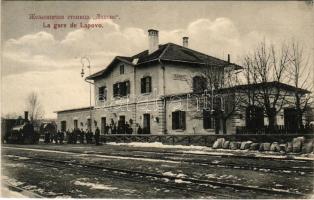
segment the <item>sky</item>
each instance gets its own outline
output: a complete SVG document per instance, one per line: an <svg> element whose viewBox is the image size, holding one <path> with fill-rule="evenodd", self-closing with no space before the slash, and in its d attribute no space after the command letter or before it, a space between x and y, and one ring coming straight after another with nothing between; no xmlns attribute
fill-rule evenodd
<svg viewBox="0 0 314 200"><path fill-rule="evenodd" d="M159 30L160 43L174 42L181 45L183 36L189 36L189 47L219 58L227 59L227 54L231 54L231 61L241 65L242 57L252 51L260 41L265 40L278 45L293 39L301 43L308 56L314 56L314 6L305 2L283 1L274 2L270 1L229 1L171 2L167 1L155 2L132 1L104 2L70 1L66 2L48 1L41 2L35 1L3 1L1 8L1 36L2 52L1 75L1 115L14 114L21 115L26 108L26 98L32 92L38 93L46 118L56 118L55 111L78 107L89 106L89 86L80 75L82 65L79 58L86 56L90 58L92 74L106 67L115 56L131 56L148 48L147 30L151 28ZM114 16L114 19L63 20L29 20L29 14L42 15L59 15L67 17L69 15L85 15L93 17L99 14L106 16ZM103 28L86 29L69 27L70 22L88 24L102 24ZM67 24L66 28L55 29L43 27L43 23L48 24Z"/></svg>

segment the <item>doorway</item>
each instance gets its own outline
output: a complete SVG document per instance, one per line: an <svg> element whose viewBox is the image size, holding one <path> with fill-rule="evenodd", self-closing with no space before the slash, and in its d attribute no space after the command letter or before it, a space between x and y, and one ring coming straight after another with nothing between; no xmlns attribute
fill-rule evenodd
<svg viewBox="0 0 314 200"><path fill-rule="evenodd" d="M150 114L144 114L143 117L143 133L146 134L150 134Z"/></svg>
<svg viewBox="0 0 314 200"><path fill-rule="evenodd" d="M106 117L101 117L101 134L105 134L106 124Z"/></svg>

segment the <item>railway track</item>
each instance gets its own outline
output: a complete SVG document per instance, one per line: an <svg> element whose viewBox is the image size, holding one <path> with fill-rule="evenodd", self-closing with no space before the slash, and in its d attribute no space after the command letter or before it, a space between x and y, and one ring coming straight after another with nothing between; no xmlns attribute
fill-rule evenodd
<svg viewBox="0 0 314 200"><path fill-rule="evenodd" d="M40 166L56 168L63 169L67 169L71 168L75 170L89 174L100 176L105 176L111 178L130 181L133 182L138 182L151 183L152 180L146 179L154 176L135 176L139 173L126 173L130 176L123 176L123 174L126 174L124 170L113 168L106 168L102 167L100 168L93 165L80 164L67 161L54 160L48 159L40 159L27 157L32 160L22 160L22 162L32 164L40 165ZM184 186L179 186L178 184L163 182L165 181L159 180L154 179L154 184L163 186L167 186L167 188L177 189L178 190L204 194L221 198L225 198L229 199L234 198L234 196L218 193L214 191L210 191L203 189L198 189L188 188ZM95 168L101 171L96 172L90 168ZM21 160L15 159L10 159L17 162L21 162ZM49 162L47 163L43 163L41 162Z"/></svg>
<svg viewBox="0 0 314 200"><path fill-rule="evenodd" d="M31 198L42 198L44 197L40 195L31 191L23 189L23 188L16 186L15 186L11 184L6 182L7 181L2 181L2 183L0 183L9 189L9 190L14 191L20 193L26 197Z"/></svg>
<svg viewBox="0 0 314 200"><path fill-rule="evenodd" d="M253 166L248 164L244 164L224 163L220 163L203 160L199 159L195 159L180 157L164 157L164 153L162 153L158 152L161 156L160 157L156 157L156 159L168 161L177 161L191 164L204 165L221 167L228 168L233 168L245 170L269 170L270 172L281 173L287 173L284 171L290 171L296 173L305 173L303 172L310 173L312 177L314 173L314 168L312 167L287 167L265 166ZM144 158L146 158L155 159L149 156L133 155L128 155L116 153L101 153L100 155L116 156L125 157ZM188 154L173 152L167 152L166 155L170 156L185 155L190 155ZM133 151L136 152L140 152L145 153L147 152L152 153L156 153L156 152L150 151ZM195 153L194 156L196 156Z"/></svg>
<svg viewBox="0 0 314 200"><path fill-rule="evenodd" d="M198 193L202 193L210 195L214 195L218 197L227 198L235 198L234 196L218 193L213 190L209 191L209 187L202 187L205 185L218 186L221 188L231 188L235 190L266 194L281 195L281 197L306 198L308 194L297 192L293 192L282 190L275 190L261 187L247 186L239 184L234 184L217 181L204 180L192 178L176 177L168 175L146 172L103 166L83 163L76 161L50 159L27 156L28 159L23 159L22 162L26 162L28 163L42 165L46 167L57 167L65 169L71 167L85 172L86 173L90 173L98 175L103 175L115 178L127 180L132 181L147 181L151 182L152 180L147 178L154 178L154 182L173 188L186 191L188 187L184 186L179 186L178 184L174 184L176 179L180 179L185 182L190 183L198 187L191 189L190 187L189 191ZM159 180L167 179L172 181L172 183L168 183L160 181L156 181L156 179ZM21 162L21 160L17 159L12 159L16 161ZM101 170L96 172L92 169ZM114 173L119 173L118 175Z"/></svg>
<svg viewBox="0 0 314 200"><path fill-rule="evenodd" d="M307 166L302 165L302 167L292 167L288 164L285 166L270 166L264 165L260 166L240 163L242 164L217 162L212 162L207 160L197 159L191 159L190 154L186 154L181 152L167 152L151 151L135 150L121 151L122 153L95 152L95 151L90 152L80 153L73 151L69 151L53 150L53 152L58 152L62 153L67 152L75 154L87 154L95 156L99 155L106 156L113 156L111 157L117 156L126 158L149 159L156 159L164 161L169 161L186 163L196 165L204 165L216 167L238 169L242 170L267 171L270 173L285 173L288 171L292 173L295 173L303 175L303 173L308 173L309 176L314 176L314 165L312 161L305 162ZM130 154L130 152L150 153L154 155L138 155ZM44 150L33 148L34 149L28 148L29 149L21 148L20 149L33 151L42 151ZM19 149L18 147L2 147L7 148ZM210 156L212 155L202 154L202 156ZM198 155L192 154L195 156L200 156Z"/></svg>

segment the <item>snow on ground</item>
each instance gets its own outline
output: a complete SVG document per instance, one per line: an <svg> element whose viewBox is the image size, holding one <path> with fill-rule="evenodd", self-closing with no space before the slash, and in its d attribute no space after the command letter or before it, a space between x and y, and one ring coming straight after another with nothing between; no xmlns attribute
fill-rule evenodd
<svg viewBox="0 0 314 200"><path fill-rule="evenodd" d="M21 160L26 160L31 159L26 157L21 156L11 155L2 155L5 157L13 158L17 158Z"/></svg>
<svg viewBox="0 0 314 200"><path fill-rule="evenodd" d="M84 179L79 179L75 181L74 184L77 185L82 186L86 186L92 189L105 190L110 190L110 191L118 189L117 187L113 187L109 185L99 184L101 183L96 183L86 182L86 180Z"/></svg>
<svg viewBox="0 0 314 200"><path fill-rule="evenodd" d="M192 183L189 181L184 181L181 179L175 179L175 183Z"/></svg>
<svg viewBox="0 0 314 200"><path fill-rule="evenodd" d="M13 186L19 186L23 184L25 183L15 180L17 179L11 178L10 178L7 176L2 175L1 178L1 182L4 181Z"/></svg>
<svg viewBox="0 0 314 200"><path fill-rule="evenodd" d="M187 176L185 174L181 173L176 174L170 171L166 172L163 172L162 175L167 176L180 178L184 178Z"/></svg>
<svg viewBox="0 0 314 200"><path fill-rule="evenodd" d="M28 196L26 196L18 192L12 191L8 189L10 188L8 188L3 185L1 187L1 197L4 198L28 198Z"/></svg>
<svg viewBox="0 0 314 200"><path fill-rule="evenodd" d="M105 144L114 145L125 145L135 147L144 147L161 148L172 148L184 149L205 150L209 150L212 148L201 146L196 146L192 145L188 146L184 145L171 145L163 144L160 142L155 142L149 143L139 142L121 143L111 142L109 142Z"/></svg>
<svg viewBox="0 0 314 200"><path fill-rule="evenodd" d="M271 158L278 159L285 159L290 158L288 159L305 160L314 160L314 155L313 153L309 154L295 155L291 154L285 155L280 154L276 152L263 152L247 150L241 150L219 149L212 149L211 147L199 146L189 145L191 146L183 145L171 145L163 144L160 142L154 142L150 143L146 142L137 142L123 143L109 142L105 144L112 145L122 146L141 147L157 148L172 149L179 149L179 152L185 153L196 154L217 155L217 156L222 155L229 155L227 156L237 155L242 153L243 155L248 154L253 157Z"/></svg>
<svg viewBox="0 0 314 200"><path fill-rule="evenodd" d="M163 160L158 159L148 158L138 158L134 157L118 156L105 155L95 154L77 153L69 152L58 150L57 151L55 150L37 149L27 148L23 148L17 147L19 148L11 147L4 147L2 148L15 149L22 149L28 151L46 152L53 153L65 154L74 155L85 156L90 157L92 154L94 157L105 158L128 160L136 160L152 162L160 162L171 163L175 163L177 164L181 162L177 161Z"/></svg>
<svg viewBox="0 0 314 200"><path fill-rule="evenodd" d="M164 172L163 175L168 176L175 177L177 175L171 172Z"/></svg>
<svg viewBox="0 0 314 200"><path fill-rule="evenodd" d="M21 163L2 163L3 166L10 167L14 167L12 168L19 167L24 167L25 165Z"/></svg>

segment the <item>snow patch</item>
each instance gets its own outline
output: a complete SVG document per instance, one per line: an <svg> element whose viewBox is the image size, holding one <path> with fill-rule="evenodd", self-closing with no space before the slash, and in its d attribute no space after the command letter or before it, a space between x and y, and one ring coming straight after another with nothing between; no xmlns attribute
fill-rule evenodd
<svg viewBox="0 0 314 200"><path fill-rule="evenodd" d="M110 190L110 191L118 189L117 187L113 187L108 185L105 185L97 183L83 182L79 180L76 180L74 183L75 185L86 186L91 188L92 189L106 190Z"/></svg>
<svg viewBox="0 0 314 200"><path fill-rule="evenodd" d="M182 149L187 149L204 150L209 150L212 149L207 147L201 146L196 146L192 145L188 146L184 145L169 145L163 144L160 142L145 143L141 142L137 142L123 143L109 142L105 144L113 145L124 146L140 147L144 147L161 148L169 148L173 149L177 148Z"/></svg>
<svg viewBox="0 0 314 200"><path fill-rule="evenodd" d="M13 158L17 158L21 160L26 160L31 159L26 157L21 156L11 155L3 155L6 157Z"/></svg>
<svg viewBox="0 0 314 200"><path fill-rule="evenodd" d="M21 163L4 163L4 166L9 167L13 167L11 168L18 167L24 167L25 165Z"/></svg>
<svg viewBox="0 0 314 200"><path fill-rule="evenodd" d="M25 183L23 182L17 181L16 179L10 178L6 176L1 176L1 180L4 181L5 181L9 184L13 186L19 186Z"/></svg>
<svg viewBox="0 0 314 200"><path fill-rule="evenodd" d="M12 191L2 185L1 190L1 197L4 198L28 198L28 196L26 196L18 192Z"/></svg>
<svg viewBox="0 0 314 200"><path fill-rule="evenodd" d="M218 155L216 156L223 155L229 155L231 156L235 154L224 152L220 152L214 151L210 152L206 151L200 151L190 150L188 151L181 151L179 152L186 153L195 154L199 154L214 155ZM207 148L210 150L211 150L211 148Z"/></svg>
<svg viewBox="0 0 314 200"><path fill-rule="evenodd" d="M177 175L171 172L165 172L161 174L165 175L163 176L168 176L175 177Z"/></svg>
<svg viewBox="0 0 314 200"><path fill-rule="evenodd" d="M216 178L216 175L214 174L206 174L205 176L208 178Z"/></svg>
<svg viewBox="0 0 314 200"><path fill-rule="evenodd" d="M181 179L175 179L175 183L192 183L189 181L184 181Z"/></svg>

